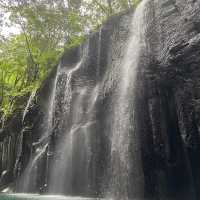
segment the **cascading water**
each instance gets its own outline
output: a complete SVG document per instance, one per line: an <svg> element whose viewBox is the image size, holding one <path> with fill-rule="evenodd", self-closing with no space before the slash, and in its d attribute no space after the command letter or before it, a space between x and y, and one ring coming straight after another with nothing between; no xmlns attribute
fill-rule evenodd
<svg viewBox="0 0 200 200"><path fill-rule="evenodd" d="M37 163L39 159L43 156L46 151L48 144L43 145L45 146L39 147L37 148L35 153L30 160L29 163L26 168L24 172L24 175L22 175L23 179L21 183L20 190L24 192L30 192L28 191L32 188L36 178L37 169Z"/></svg>
<svg viewBox="0 0 200 200"><path fill-rule="evenodd" d="M143 0L136 10L133 17L130 34L127 47L123 58L117 58L120 65L116 70L119 75L110 79L113 80L117 77L117 86L115 92L112 93L112 103L108 103L111 108L111 114L109 113L108 118L112 131L108 131L102 127L99 117L102 104L104 86L100 77L103 73L100 65L107 63L102 61L101 57L104 53L105 45L103 39L105 29L101 30L98 36L98 46L95 59L95 65L90 66L90 62L87 60L89 56L89 45L83 46L82 58L67 64L66 66L62 63L58 68L51 95L47 117L46 130L42 133L40 138L37 143L32 144L36 147L22 176L23 188L21 191L25 192L30 191L29 187L30 183L35 182L38 163L45 153L47 154L46 163L47 163L46 170L45 190L51 194L60 194L88 196L92 193L93 195L102 196L125 200L133 196L136 197L144 193L144 180L141 163L141 153L137 135L134 130L135 123L134 119L135 115L134 100L136 88L137 71L139 66L141 52L145 47L145 23L144 19L145 11L145 6L148 0ZM105 151L110 159L108 169L104 169L104 166L98 166L101 158L105 156L101 146L103 136L99 136L100 133L108 136L110 143ZM98 186L103 188L104 178L108 178L109 186L106 191L97 188L98 192L91 190ZM89 66L91 71L95 74L93 78L89 77L91 74L84 74L84 66ZM85 75L78 80L74 79L81 73ZM130 144L131 139L134 138L134 143ZM116 73L110 70L106 73ZM105 177L106 171L108 171L108 177ZM130 148L134 153L130 154ZM95 139L95 145L93 144ZM103 156L100 158L96 157Z"/></svg>
<svg viewBox="0 0 200 200"><path fill-rule="evenodd" d="M141 154L139 144L138 137L135 132L134 112L135 110L134 106L135 92L137 90L136 85L137 73L139 65L139 61L141 58L141 50L145 48L145 29L146 25L144 20L145 12L145 6L148 0L143 0L136 10L133 17L131 28L131 33L126 52L120 68L120 79L118 83L117 90L115 97L113 108L113 122L111 140L111 170L112 176L110 186L108 193L112 196L121 199L128 199L130 192L133 196L137 196L144 193L144 177L141 164ZM134 140L134 144L130 145L131 138L135 139ZM130 178L132 175L133 179L131 182L135 184L131 185ZM129 153L133 150L133 156ZM129 162L133 162L131 170L131 163ZM131 175L131 172L135 174Z"/></svg>
<svg viewBox="0 0 200 200"><path fill-rule="evenodd" d="M0 194L0 199L100 199L126 200L131 199L170 199L195 200L200 199L199 144L199 109L198 102L200 98L198 91L199 37L198 23L199 19L199 1L163 0L142 0L134 12L128 11L123 14L116 15L103 24L100 30L91 34L82 46L65 52L57 71L53 71L36 94L31 96L28 102L23 116L19 116L17 112L9 119L4 129L0 131L0 191L8 193L17 192L40 193L44 195L20 194ZM20 181L16 180L16 176Z"/></svg>
<svg viewBox="0 0 200 200"><path fill-rule="evenodd" d="M24 121L25 117L28 112L28 111L30 108L36 94L35 90L34 92L32 92L29 98L26 106L23 113L22 121Z"/></svg>
<svg viewBox="0 0 200 200"><path fill-rule="evenodd" d="M57 90L55 105L55 111L53 123L53 130L54 128L53 136L56 137L61 137L62 135L62 139L56 143L53 147L53 152L50 152L50 154L55 154L53 158L53 163L49 165L50 169L49 186L49 192L52 193L60 193L63 189L64 185L64 181L65 171L70 171L67 167L68 163L62 161L67 159L69 162L70 158L69 159L71 151L69 146L70 146L71 141L70 134L67 135L65 141L63 138L64 132L63 128L65 121L65 119L69 113L71 100L72 96L71 89L71 80L73 72L80 67L81 63L79 63L76 67L69 70L64 68L64 69L60 68L57 75L58 79ZM69 151L65 152L63 150L65 146L68 147Z"/></svg>
<svg viewBox="0 0 200 200"><path fill-rule="evenodd" d="M71 85L71 81L73 74L81 67L82 61L80 61L75 67L70 70L66 72L65 80L68 80L64 82L65 94L63 97L63 102L61 99L57 99L57 105L63 106L62 107L59 118L55 119L55 123L57 124L55 132L57 139L53 161L50 171L49 188L49 193L62 193L75 194L76 192L84 194L89 190L88 171L88 167L90 159L91 154L90 149L90 136L89 129L94 123L92 114L95 103L98 93L98 87L96 87L91 91L90 87L86 86L75 92L72 92ZM75 99L71 102L72 97ZM63 89L59 90L63 92Z"/></svg>
<svg viewBox="0 0 200 200"><path fill-rule="evenodd" d="M37 172L38 162L44 155L47 150L49 139L49 135L51 134L52 128L52 123L54 111L54 105L56 89L57 79L57 75L53 83L53 88L52 86L50 97L47 104L47 113L45 122L45 129L40 136L40 137L36 143L35 141L32 145L32 153L27 166L21 176L19 181L18 182L18 189L16 189L20 192L28 192L32 190L33 190L37 177ZM30 107L35 96L35 93L32 93L29 99L25 110L23 114L23 121L24 121ZM58 69L60 68L58 65Z"/></svg>

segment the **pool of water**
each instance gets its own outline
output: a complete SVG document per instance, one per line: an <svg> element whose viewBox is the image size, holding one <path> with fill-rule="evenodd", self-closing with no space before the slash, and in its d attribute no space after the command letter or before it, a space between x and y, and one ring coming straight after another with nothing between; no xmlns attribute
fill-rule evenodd
<svg viewBox="0 0 200 200"><path fill-rule="evenodd" d="M64 196L58 195L46 195L30 194L0 194L0 200L100 200L100 198L93 198L77 197Z"/></svg>

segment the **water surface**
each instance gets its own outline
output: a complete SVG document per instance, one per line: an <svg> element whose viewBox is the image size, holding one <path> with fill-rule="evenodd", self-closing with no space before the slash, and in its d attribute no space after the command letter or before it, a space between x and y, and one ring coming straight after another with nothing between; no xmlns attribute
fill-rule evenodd
<svg viewBox="0 0 200 200"><path fill-rule="evenodd" d="M77 197L66 196L58 195L47 195L31 194L0 194L0 200L101 200L98 198L93 198Z"/></svg>

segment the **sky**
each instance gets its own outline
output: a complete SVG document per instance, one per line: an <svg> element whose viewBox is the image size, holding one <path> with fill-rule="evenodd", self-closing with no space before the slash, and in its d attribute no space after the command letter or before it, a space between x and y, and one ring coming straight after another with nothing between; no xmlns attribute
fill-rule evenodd
<svg viewBox="0 0 200 200"><path fill-rule="evenodd" d="M10 25L12 26L8 26L5 24L9 24L9 13L5 14L3 16L3 26L1 28L1 34L6 37L7 37L13 34L19 34L20 32L20 28L16 26Z"/></svg>

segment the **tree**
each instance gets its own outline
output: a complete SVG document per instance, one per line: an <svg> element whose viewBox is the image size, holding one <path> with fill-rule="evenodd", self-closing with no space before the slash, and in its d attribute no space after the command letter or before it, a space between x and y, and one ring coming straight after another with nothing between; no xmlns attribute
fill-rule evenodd
<svg viewBox="0 0 200 200"><path fill-rule="evenodd" d="M57 63L65 48L70 48L81 43L83 41L86 34L97 27L105 20L112 15L128 8L133 7L140 1L138 0L57 0L0 0L0 9L3 13L7 13L10 17L9 25L13 25L19 27L21 31L19 35L13 35L8 38L1 36L0 41L0 116L1 116L0 123L6 120L8 116L12 114L15 109L19 109L16 105L17 99L38 89L43 81L51 70Z"/></svg>

